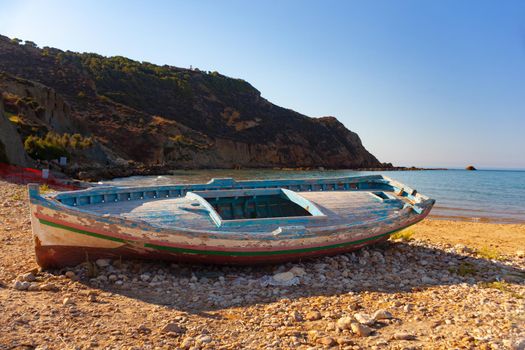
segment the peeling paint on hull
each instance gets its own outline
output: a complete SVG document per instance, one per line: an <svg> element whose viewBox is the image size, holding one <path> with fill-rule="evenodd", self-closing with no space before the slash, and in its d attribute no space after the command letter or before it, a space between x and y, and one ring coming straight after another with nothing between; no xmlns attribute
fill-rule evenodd
<svg viewBox="0 0 525 350"><path fill-rule="evenodd" d="M112 249L106 248L79 247L71 246L41 246L36 248L37 263L44 268L59 268L65 266L73 266L88 261L94 261L100 258L121 259L161 260L186 263L209 264L238 265L246 265L269 264L315 258L315 257L335 255L352 251L363 247L367 245L374 244L388 240L388 235L380 238L363 243L339 248L326 249L322 249L311 252L293 253L286 253L275 255L248 255L239 256L225 255L178 253L172 253L164 251L154 250L144 250L140 251L126 246Z"/></svg>

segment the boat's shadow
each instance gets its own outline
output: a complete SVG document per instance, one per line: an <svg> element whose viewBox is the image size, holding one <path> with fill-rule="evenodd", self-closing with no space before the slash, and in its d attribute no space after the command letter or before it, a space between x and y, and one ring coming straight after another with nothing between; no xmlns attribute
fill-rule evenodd
<svg viewBox="0 0 525 350"><path fill-rule="evenodd" d="M137 261L118 262L113 262L113 266L100 270L98 279L81 278L81 282L88 286L145 302L184 312L205 314L209 311L271 303L283 299L294 300L319 296L337 297L364 291L392 294L450 285L468 284L488 288L497 288L505 292L512 292L513 284L525 284L525 261L512 266L504 261L490 260L478 257L473 254L457 253L454 248L441 248L415 243L392 242L388 241L356 252L330 257L325 257L299 262L275 265L243 267L190 265ZM299 284L291 286L263 286L275 273L288 271L295 267L295 273L301 274L303 268L305 274L298 277ZM108 276L110 280L124 280L123 284L104 281ZM507 281L502 283L492 283L496 281Z"/></svg>

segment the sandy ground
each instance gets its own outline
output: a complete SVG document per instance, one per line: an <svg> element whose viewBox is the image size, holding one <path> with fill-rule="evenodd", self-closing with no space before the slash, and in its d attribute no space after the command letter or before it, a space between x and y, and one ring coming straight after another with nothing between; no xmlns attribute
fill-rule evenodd
<svg viewBox="0 0 525 350"><path fill-rule="evenodd" d="M482 250L493 250L502 254L513 255L519 250L525 250L525 225L519 224L504 224L482 223L476 223L461 221L437 220L426 220L413 227L414 234L414 238L425 240L432 242L445 242L453 245L462 244L475 249Z"/></svg>
<svg viewBox="0 0 525 350"><path fill-rule="evenodd" d="M353 253L301 262L255 268L199 266L133 261L103 261L55 271L39 271L34 261L25 187L0 181L0 237L2 249L0 253L0 349L327 349L523 349L525 345L525 225L513 225L427 220L413 227L399 239ZM270 276L287 271L294 273L298 284L287 287L264 285Z"/></svg>

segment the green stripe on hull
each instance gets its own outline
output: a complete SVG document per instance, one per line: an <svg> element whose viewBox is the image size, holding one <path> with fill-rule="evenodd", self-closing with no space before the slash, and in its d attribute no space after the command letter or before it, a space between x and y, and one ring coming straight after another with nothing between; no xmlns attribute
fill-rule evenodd
<svg viewBox="0 0 525 350"><path fill-rule="evenodd" d="M390 232L354 241L324 246L312 247L296 249L273 251L224 251L200 250L167 246L151 244L149 243L144 244L144 248L150 248L158 250L189 254L211 255L220 256L263 256L289 254L297 254L318 251L341 248L349 246L356 245L379 239L394 233L403 229L399 229ZM74 228L45 220L39 219L40 223L45 225L67 230L76 233L83 234L98 238L118 242L125 243L129 242L123 239L104 235L84 230Z"/></svg>
<svg viewBox="0 0 525 350"><path fill-rule="evenodd" d="M49 226L67 230L73 232L90 236L98 238L117 242L125 243L127 242L123 239L104 235L100 234L71 227L52 222L43 219L39 219L40 223Z"/></svg>

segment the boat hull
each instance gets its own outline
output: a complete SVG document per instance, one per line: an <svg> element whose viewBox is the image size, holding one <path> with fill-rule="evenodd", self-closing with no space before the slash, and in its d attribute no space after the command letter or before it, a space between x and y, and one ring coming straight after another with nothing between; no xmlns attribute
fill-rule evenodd
<svg viewBox="0 0 525 350"><path fill-rule="evenodd" d="M205 244L175 244L171 241L132 239L136 237L127 227L110 226L94 221L89 224L85 222L89 219L84 218L82 226L76 224L72 218L60 213L49 216L49 208L34 207L35 211L32 216L37 264L44 268L57 268L76 265L88 261L94 261L99 258L162 260L187 263L239 265L269 264L300 260L349 252L373 244L385 241L394 233L416 223L426 217L428 212L411 216L402 221L376 226L363 227L359 229L330 235L310 242L296 238L283 241L273 245L263 242L256 244L252 242L229 242L219 241L214 243L212 239L207 239ZM127 237L121 233L127 231L131 233Z"/></svg>
<svg viewBox="0 0 525 350"><path fill-rule="evenodd" d="M240 230L194 230L186 228L157 226L145 221L113 216L105 216L80 208L71 207L52 199L40 196L37 187L30 186L30 208L37 263L43 268L57 268L74 265L102 258L164 260L191 263L239 265L268 264L299 260L344 253L386 240L392 234L424 219L430 213L434 200L421 201L417 211L412 205L406 205L389 215L372 220L365 220L330 226L331 221L306 229L302 226L279 224L278 230L257 233L252 225Z"/></svg>
<svg viewBox="0 0 525 350"><path fill-rule="evenodd" d="M56 245L42 246L37 245L35 250L37 263L44 268L58 268L66 266L74 266L87 261L94 261L101 258L118 259L129 259L163 261L169 261L179 263L230 265L262 265L304 260L324 256L330 256L350 252L364 247L365 246L386 241L389 236L385 236L363 243L338 248L322 249L312 252L284 253L276 255L245 255L241 256L179 253L173 252L145 250L138 251L132 247L125 246L114 248L85 247Z"/></svg>

